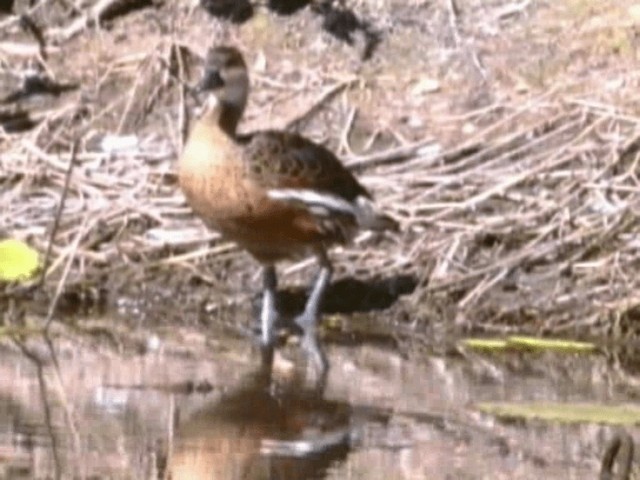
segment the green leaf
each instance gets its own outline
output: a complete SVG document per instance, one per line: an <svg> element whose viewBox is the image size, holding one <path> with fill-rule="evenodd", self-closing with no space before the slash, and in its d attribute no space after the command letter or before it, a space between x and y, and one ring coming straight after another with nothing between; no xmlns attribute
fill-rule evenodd
<svg viewBox="0 0 640 480"><path fill-rule="evenodd" d="M6 239L0 241L0 282L23 281L28 280L33 277L36 273L40 264L39 256L38 252L23 242L15 239Z"/></svg>
<svg viewBox="0 0 640 480"><path fill-rule="evenodd" d="M522 350L549 351L555 351L565 353L585 353L594 352L597 348L595 344L589 342L569 341L571 340L541 338L526 336L511 336L507 338L507 343L510 347Z"/></svg>
<svg viewBox="0 0 640 480"><path fill-rule="evenodd" d="M508 346L507 341L502 339L480 338L469 338L461 340L462 346L476 350L487 351L504 351Z"/></svg>
<svg viewBox="0 0 640 480"><path fill-rule="evenodd" d="M636 405L605 405L594 403L554 403L550 402L538 403L485 402L477 405L478 409L484 413L507 419L541 420L564 423L596 423L614 425L640 425L640 407Z"/></svg>
<svg viewBox="0 0 640 480"><path fill-rule="evenodd" d="M511 336L504 339L478 338L470 338L461 340L461 345L465 347L484 352L519 351L542 352L547 351L570 354L577 353L589 353L597 351L597 346L592 343L558 339L542 338L527 336Z"/></svg>

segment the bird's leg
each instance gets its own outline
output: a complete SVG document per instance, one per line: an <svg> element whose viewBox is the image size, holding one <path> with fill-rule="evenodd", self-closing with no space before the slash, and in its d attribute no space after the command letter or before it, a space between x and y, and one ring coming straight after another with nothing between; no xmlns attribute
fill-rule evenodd
<svg viewBox="0 0 640 480"><path fill-rule="evenodd" d="M276 271L274 265L266 265L263 269L263 300L261 314L261 329L260 344L262 356L262 367L270 372L272 365L274 352L275 334L274 330L278 314L276 308L277 280Z"/></svg>
<svg viewBox="0 0 640 480"><path fill-rule="evenodd" d="M318 275L305 306L304 312L295 319L295 323L302 329L302 347L307 353L317 368L322 379L325 379L328 369L328 363L324 352L320 346L317 336L317 326L319 321L324 295L327 288L331 280L333 270L325 251L321 249L317 256L320 265L320 269Z"/></svg>

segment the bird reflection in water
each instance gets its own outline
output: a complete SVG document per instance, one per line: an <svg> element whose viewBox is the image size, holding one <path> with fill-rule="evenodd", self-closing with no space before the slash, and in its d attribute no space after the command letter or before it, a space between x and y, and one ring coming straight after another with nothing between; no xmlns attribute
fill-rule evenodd
<svg viewBox="0 0 640 480"><path fill-rule="evenodd" d="M346 403L325 400L317 391L310 392L290 387L275 392L267 375L253 375L240 386L178 424L172 452L169 461L169 478L174 480L189 479L271 479L275 480L296 479L319 479L324 477L331 466L345 459L350 449L353 433L351 426L352 408Z"/></svg>

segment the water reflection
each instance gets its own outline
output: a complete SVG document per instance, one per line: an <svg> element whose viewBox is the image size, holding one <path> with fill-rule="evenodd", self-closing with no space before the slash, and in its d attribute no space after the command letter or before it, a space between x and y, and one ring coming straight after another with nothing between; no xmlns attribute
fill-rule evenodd
<svg viewBox="0 0 640 480"><path fill-rule="evenodd" d="M0 436L0 478L17 479L16 480L34 478L29 451L33 451L33 433L24 430L17 425L12 439L4 436ZM14 419L26 416L28 413L22 410L21 406L8 396L2 395L0 398L0 425L5 425L13 423Z"/></svg>
<svg viewBox="0 0 640 480"><path fill-rule="evenodd" d="M318 396L299 387L295 382L272 385L252 372L256 361L245 339L214 337L224 348L216 349L209 337L198 337L191 331L172 346L165 337L161 350L141 355L137 348L115 352L112 347L68 334L57 336L52 344L34 337L21 346L10 340L0 338L0 478L107 478L326 479L365 478L374 480L428 478L596 478L606 443L612 436L612 428L601 425L564 425L551 422L503 422L477 412L475 401L591 401L607 403L633 401L627 369L623 375L612 353L572 357L513 355L496 357L401 355L396 350L375 345L329 345L332 367L326 393ZM629 427L629 434L639 440L639 430Z"/></svg>
<svg viewBox="0 0 640 480"><path fill-rule="evenodd" d="M236 389L178 423L174 447L170 461L170 478L177 480L200 478L211 478L248 480L322 479L330 467L346 458L350 448L353 433L351 423L351 408L348 403L325 400L320 394L289 386L277 390L261 375L252 375Z"/></svg>

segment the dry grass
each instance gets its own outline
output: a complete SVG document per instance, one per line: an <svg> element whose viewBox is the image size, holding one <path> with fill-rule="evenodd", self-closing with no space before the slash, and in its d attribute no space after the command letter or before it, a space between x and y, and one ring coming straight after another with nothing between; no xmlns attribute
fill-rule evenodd
<svg viewBox="0 0 640 480"><path fill-rule="evenodd" d="M640 157L638 75L626 44L635 20L624 17L624 5L592 12L581 2L567 2L567 19L582 11L581 38L599 29L596 18L618 18L617 40L596 36L592 44L572 42L565 50L513 65L504 38L493 40L489 30L497 25L537 56L543 39L563 38L562 21L534 2L454 5L448 1L436 8L417 1L401 8L391 2L353 2L371 15L380 8L380 25L415 11L435 13L426 63L383 72L388 53L408 48L402 34L387 36L373 60L354 69L353 49L326 38L318 40L285 25L293 19L278 19L265 26L265 14L238 31L208 19L203 13L181 5L136 12L117 19L110 30L87 26L77 19L61 20L47 29L48 56L39 60L59 80L78 82L82 88L50 101L22 107L40 120L32 130L0 135L0 225L7 235L21 237L45 252L70 163L75 158L67 196L52 246L45 287L54 292L58 285L99 284L106 277L163 268L196 276L214 286L244 267L239 251L202 227L191 215L175 183L174 164L183 140L193 102L183 87L196 77L204 39L211 36L262 48L252 59L254 92L246 126L291 125L333 146L376 194L378 201L402 222L403 234L383 240L364 233L353 248L341 249L334 254L342 274L391 275L412 271L422 279L420 287L404 306L412 319L447 321L493 330L515 329L550 332L627 333L636 314L640 292L635 273L640 263L638 161ZM27 37L22 42L24 57L0 49L4 69L24 69L37 58L38 47ZM423 68L440 52L452 67L465 62L474 79L456 77L439 65L431 83ZM309 56L296 57L297 64L269 53L280 43L291 51L315 45ZM108 150L107 135L132 135L125 148ZM8 35L19 33L17 25L6 19L1 24ZM308 268L307 261L286 268L288 274ZM327 49L335 49L336 62L326 65ZM302 16L302 27L311 29L312 21ZM63 55L72 47L87 54ZM431 84L434 94L418 89Z"/></svg>

